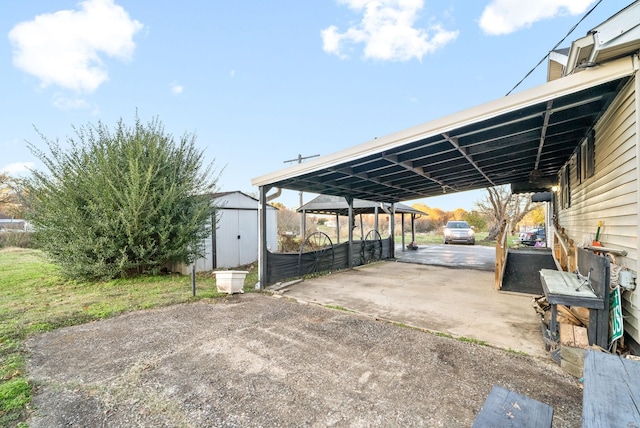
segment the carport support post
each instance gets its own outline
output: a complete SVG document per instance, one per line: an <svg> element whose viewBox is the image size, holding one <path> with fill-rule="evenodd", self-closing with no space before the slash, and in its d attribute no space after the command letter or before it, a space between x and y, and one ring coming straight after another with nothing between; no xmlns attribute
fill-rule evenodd
<svg viewBox="0 0 640 428"><path fill-rule="evenodd" d="M411 215L411 222L412 238L412 242L415 242L415 220L416 216L413 212Z"/></svg>
<svg viewBox="0 0 640 428"><path fill-rule="evenodd" d="M404 213L402 213L401 216L401 237L402 251L405 251L406 246L405 245L405 236L404 232L405 228Z"/></svg>
<svg viewBox="0 0 640 428"><path fill-rule="evenodd" d="M196 271L195 260L191 267L191 280L192 292L192 296L195 297L196 295Z"/></svg>
<svg viewBox="0 0 640 428"><path fill-rule="evenodd" d="M391 237L390 254L390 258L395 258L395 207L396 209L395 203L391 203L390 212L391 212L390 219L390 231Z"/></svg>
<svg viewBox="0 0 640 428"><path fill-rule="evenodd" d="M268 270L267 261L267 242L266 238L267 222L266 195L270 188L266 186L259 186L259 211L258 215L259 219L258 224L258 267L259 273L258 284L256 285L256 289L264 289L267 284L267 274Z"/></svg>
<svg viewBox="0 0 640 428"><path fill-rule="evenodd" d="M374 230L377 232L379 232L379 208L377 205L374 209Z"/></svg>
<svg viewBox="0 0 640 428"><path fill-rule="evenodd" d="M348 196L344 198L348 204L348 226L349 224L348 231L348 267L353 269L353 229L352 225L354 224L353 203L353 198Z"/></svg>

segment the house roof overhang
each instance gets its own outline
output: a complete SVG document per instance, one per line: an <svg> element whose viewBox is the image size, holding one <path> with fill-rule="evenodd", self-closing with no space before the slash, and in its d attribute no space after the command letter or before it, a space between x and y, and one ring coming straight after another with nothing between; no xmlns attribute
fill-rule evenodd
<svg viewBox="0 0 640 428"><path fill-rule="evenodd" d="M567 75L580 72L585 69L604 62L627 55L640 49L640 5L640 1L635 1L602 23L588 31L587 35L574 41L564 64L563 74Z"/></svg>
<svg viewBox="0 0 640 428"><path fill-rule="evenodd" d="M545 190L556 182L558 172L593 127L615 97L637 69L637 57L627 56L539 86L517 93L325 156L253 179L252 185L270 188L277 187L292 190L362 199L381 202L395 202L507 184L516 183L520 192Z"/></svg>

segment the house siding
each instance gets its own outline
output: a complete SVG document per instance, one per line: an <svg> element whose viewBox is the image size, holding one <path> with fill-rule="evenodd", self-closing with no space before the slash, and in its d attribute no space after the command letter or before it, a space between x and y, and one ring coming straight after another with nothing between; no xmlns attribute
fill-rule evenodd
<svg viewBox="0 0 640 428"><path fill-rule="evenodd" d="M638 231L639 227L638 208L638 114L637 85L638 74L622 91L595 127L595 171L594 176L581 180L578 174L578 154L574 155L569 161L570 177L570 207L558 210L559 225L564 228L566 233L578 245L590 244L595 237L598 222L603 221L599 239L603 246L627 251L627 257L615 257L615 264L638 273ZM623 291L623 310L626 333L640 344L640 298L637 291Z"/></svg>

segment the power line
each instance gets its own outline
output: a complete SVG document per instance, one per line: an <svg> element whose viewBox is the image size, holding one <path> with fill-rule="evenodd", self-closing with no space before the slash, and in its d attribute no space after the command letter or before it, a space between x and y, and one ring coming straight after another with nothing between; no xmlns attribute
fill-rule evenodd
<svg viewBox="0 0 640 428"><path fill-rule="evenodd" d="M298 157L293 159L282 161L285 163L289 163L296 162L299 164L301 164L303 160L320 156L319 154L312 155L303 157L301 154L298 154ZM304 213L301 212L300 217L300 235L303 239L305 235L305 224ZM301 208L303 205L303 193L301 190L299 193L299 204Z"/></svg>
<svg viewBox="0 0 640 428"><path fill-rule="evenodd" d="M303 160L320 156L319 154L312 155L303 157L301 154L298 154L298 157L293 159L282 161L285 163L297 162L298 164L302 163ZM299 193L299 198L300 206L304 205L303 204L303 193L301 190Z"/></svg>
<svg viewBox="0 0 640 428"><path fill-rule="evenodd" d="M580 23L590 15L593 11L603 0L599 0L568 32L549 52L554 51L560 44L564 42L569 35L575 30ZM548 58L549 54L548 52L519 82L504 96L507 96L511 93L527 78Z"/></svg>
<svg viewBox="0 0 640 428"><path fill-rule="evenodd" d="M304 157L300 154L299 153L297 158L283 161L285 163L296 162L299 164L304 160L320 156L319 154L312 155Z"/></svg>

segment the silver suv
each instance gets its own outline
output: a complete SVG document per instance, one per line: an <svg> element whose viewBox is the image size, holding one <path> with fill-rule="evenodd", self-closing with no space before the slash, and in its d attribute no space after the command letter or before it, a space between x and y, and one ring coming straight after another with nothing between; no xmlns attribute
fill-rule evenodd
<svg viewBox="0 0 640 428"><path fill-rule="evenodd" d="M453 242L457 242L466 243L471 245L475 245L475 233L472 226L471 226L465 221L449 221L444 228L444 244L448 244Z"/></svg>

